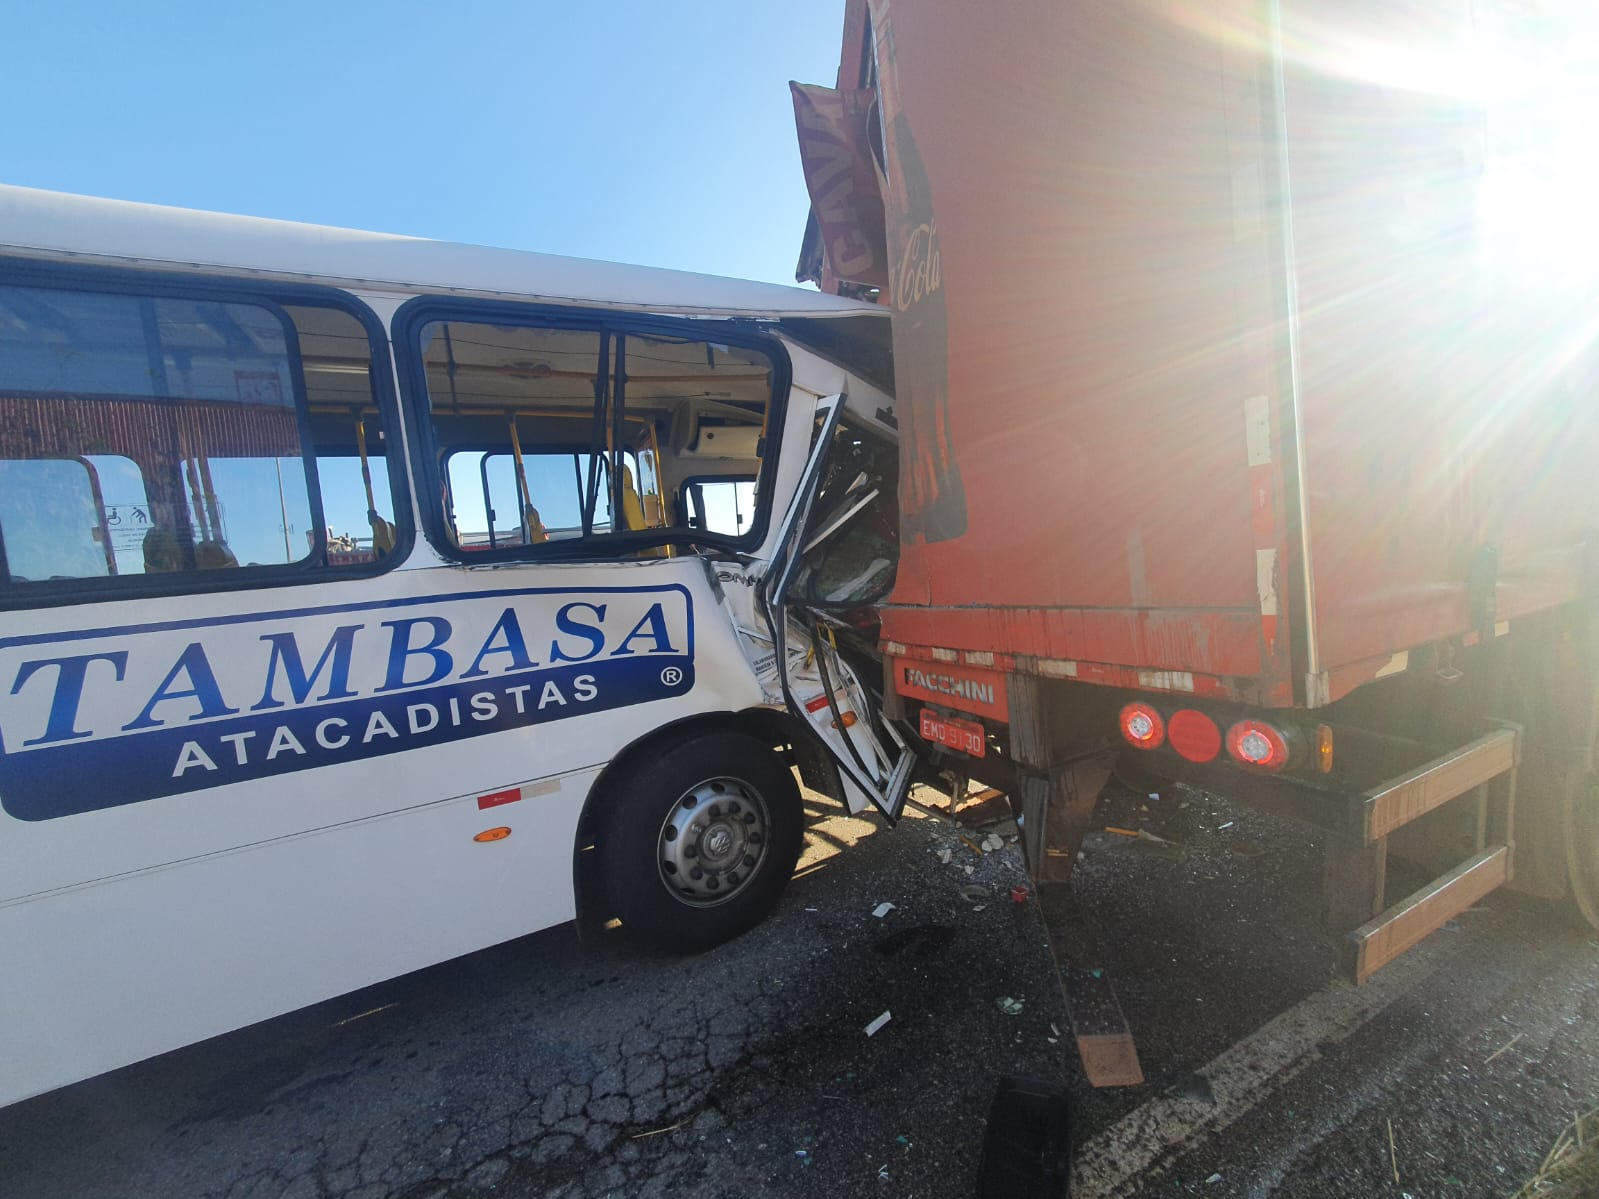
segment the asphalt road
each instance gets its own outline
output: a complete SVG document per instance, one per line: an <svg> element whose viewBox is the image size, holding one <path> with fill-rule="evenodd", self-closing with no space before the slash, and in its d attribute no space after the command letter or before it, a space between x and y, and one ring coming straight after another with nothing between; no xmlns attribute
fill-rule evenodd
<svg viewBox="0 0 1599 1199"><path fill-rule="evenodd" d="M1137 1036L1146 1085L1096 1093L1081 1081L1036 902L1012 903L1010 888L1026 880L1015 847L977 854L952 822L915 813L890 833L818 805L803 868L774 918L741 940L695 959L653 958L612 942L580 945L570 928L554 929L0 1111L0 1195L6 1199L559 1196L971 1196L996 1079L1017 1073L1071 1084L1079 1196L1486 1196L1511 1194L1575 1112L1599 1105L1599 940L1540 905L1496 895L1359 990L1334 981L1332 945L1317 927L1318 847L1300 831L1180 790L1157 801L1122 800L1112 819L1158 833L1168 844L1098 833L1079 872L1079 900L1096 922L1111 975Z"/></svg>

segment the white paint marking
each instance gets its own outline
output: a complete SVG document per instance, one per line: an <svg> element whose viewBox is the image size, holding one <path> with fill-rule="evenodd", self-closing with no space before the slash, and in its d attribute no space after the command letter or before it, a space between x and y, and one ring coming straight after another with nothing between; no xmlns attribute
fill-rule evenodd
<svg viewBox="0 0 1599 1199"><path fill-rule="evenodd" d="M1405 671L1408 667L1408 651L1402 651L1392 655L1389 661L1375 673L1374 678L1382 678Z"/></svg>
<svg viewBox="0 0 1599 1199"><path fill-rule="evenodd" d="M1251 467L1271 464L1272 456L1270 402L1267 396L1249 396L1244 400L1248 462Z"/></svg>
<svg viewBox="0 0 1599 1199"><path fill-rule="evenodd" d="M1174 691L1192 692L1194 688L1193 674L1189 672L1169 671L1141 671L1137 675L1139 686L1144 688Z"/></svg>
<svg viewBox="0 0 1599 1199"><path fill-rule="evenodd" d="M1257 565L1257 592L1260 612L1263 617L1278 616L1277 565L1278 554L1276 548L1256 549Z"/></svg>
<svg viewBox="0 0 1599 1199"><path fill-rule="evenodd" d="M1320 1058L1322 1046L1342 1042L1420 982L1429 969L1429 955L1418 949L1389 966L1361 988L1339 981L1314 994L1221 1053L1199 1071L1209 1081L1216 1101L1214 1107L1191 1099L1162 1097L1150 1100L1084 1145L1075 1167L1072 1194L1105 1199L1129 1196L1146 1188L1190 1150L1247 1115Z"/></svg>

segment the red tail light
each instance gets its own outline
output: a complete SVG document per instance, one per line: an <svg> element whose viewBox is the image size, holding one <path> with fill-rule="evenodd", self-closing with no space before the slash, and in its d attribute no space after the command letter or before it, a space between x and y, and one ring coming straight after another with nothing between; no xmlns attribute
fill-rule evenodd
<svg viewBox="0 0 1599 1199"><path fill-rule="evenodd" d="M1275 728L1258 720L1248 719L1236 723L1229 729L1226 740L1228 752L1241 765L1260 771L1277 771L1285 766L1289 757L1289 746L1283 734Z"/></svg>
<svg viewBox="0 0 1599 1199"><path fill-rule="evenodd" d="M1124 738L1133 746L1141 749L1152 750L1157 748L1165 741L1165 726L1162 717L1153 707L1145 703L1135 702L1127 704L1120 712L1119 725Z"/></svg>
<svg viewBox="0 0 1599 1199"><path fill-rule="evenodd" d="M1198 764L1213 761L1219 754L1222 747L1222 735L1218 726L1209 716L1192 709L1182 709L1172 715L1167 728L1167 737L1172 749L1185 759Z"/></svg>

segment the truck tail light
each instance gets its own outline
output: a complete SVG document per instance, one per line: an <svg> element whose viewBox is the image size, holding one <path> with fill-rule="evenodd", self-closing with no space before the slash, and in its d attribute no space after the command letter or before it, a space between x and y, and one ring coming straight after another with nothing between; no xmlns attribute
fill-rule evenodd
<svg viewBox="0 0 1599 1199"><path fill-rule="evenodd" d="M1124 737L1133 747L1149 750L1157 749L1165 741L1165 724L1158 711L1147 703L1135 702L1127 704L1121 711L1118 724Z"/></svg>
<svg viewBox="0 0 1599 1199"><path fill-rule="evenodd" d="M1285 737L1279 730L1261 721L1246 719L1235 724L1229 729L1226 740L1229 754L1242 765L1259 771L1277 771L1287 764L1289 753L1289 747Z"/></svg>
<svg viewBox="0 0 1599 1199"><path fill-rule="evenodd" d="M1222 735L1218 726L1209 716L1192 709L1182 709L1172 715L1167 728L1167 738L1172 749L1185 759L1195 763L1206 763L1215 759L1222 749Z"/></svg>

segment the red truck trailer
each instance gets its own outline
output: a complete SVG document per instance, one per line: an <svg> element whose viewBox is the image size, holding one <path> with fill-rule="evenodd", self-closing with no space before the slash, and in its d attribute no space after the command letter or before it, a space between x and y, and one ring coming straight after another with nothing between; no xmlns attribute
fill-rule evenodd
<svg viewBox="0 0 1599 1199"><path fill-rule="evenodd" d="M1599 637L1592 600L1599 496L1599 260L1590 147L1592 18L1578 4L1396 0L998 0L983 4L849 0L837 90L795 87L812 213L800 277L891 305L901 461L899 575L881 615L890 705L958 772L993 781L1019 804L1030 867L1041 881L1066 881L1101 784L1116 764L1253 802L1327 830L1326 907L1359 981L1501 883L1561 899L1599 925L1599 812L1592 751L1599 728ZM1435 881L1395 903L1384 887L1389 846L1437 863Z"/></svg>

